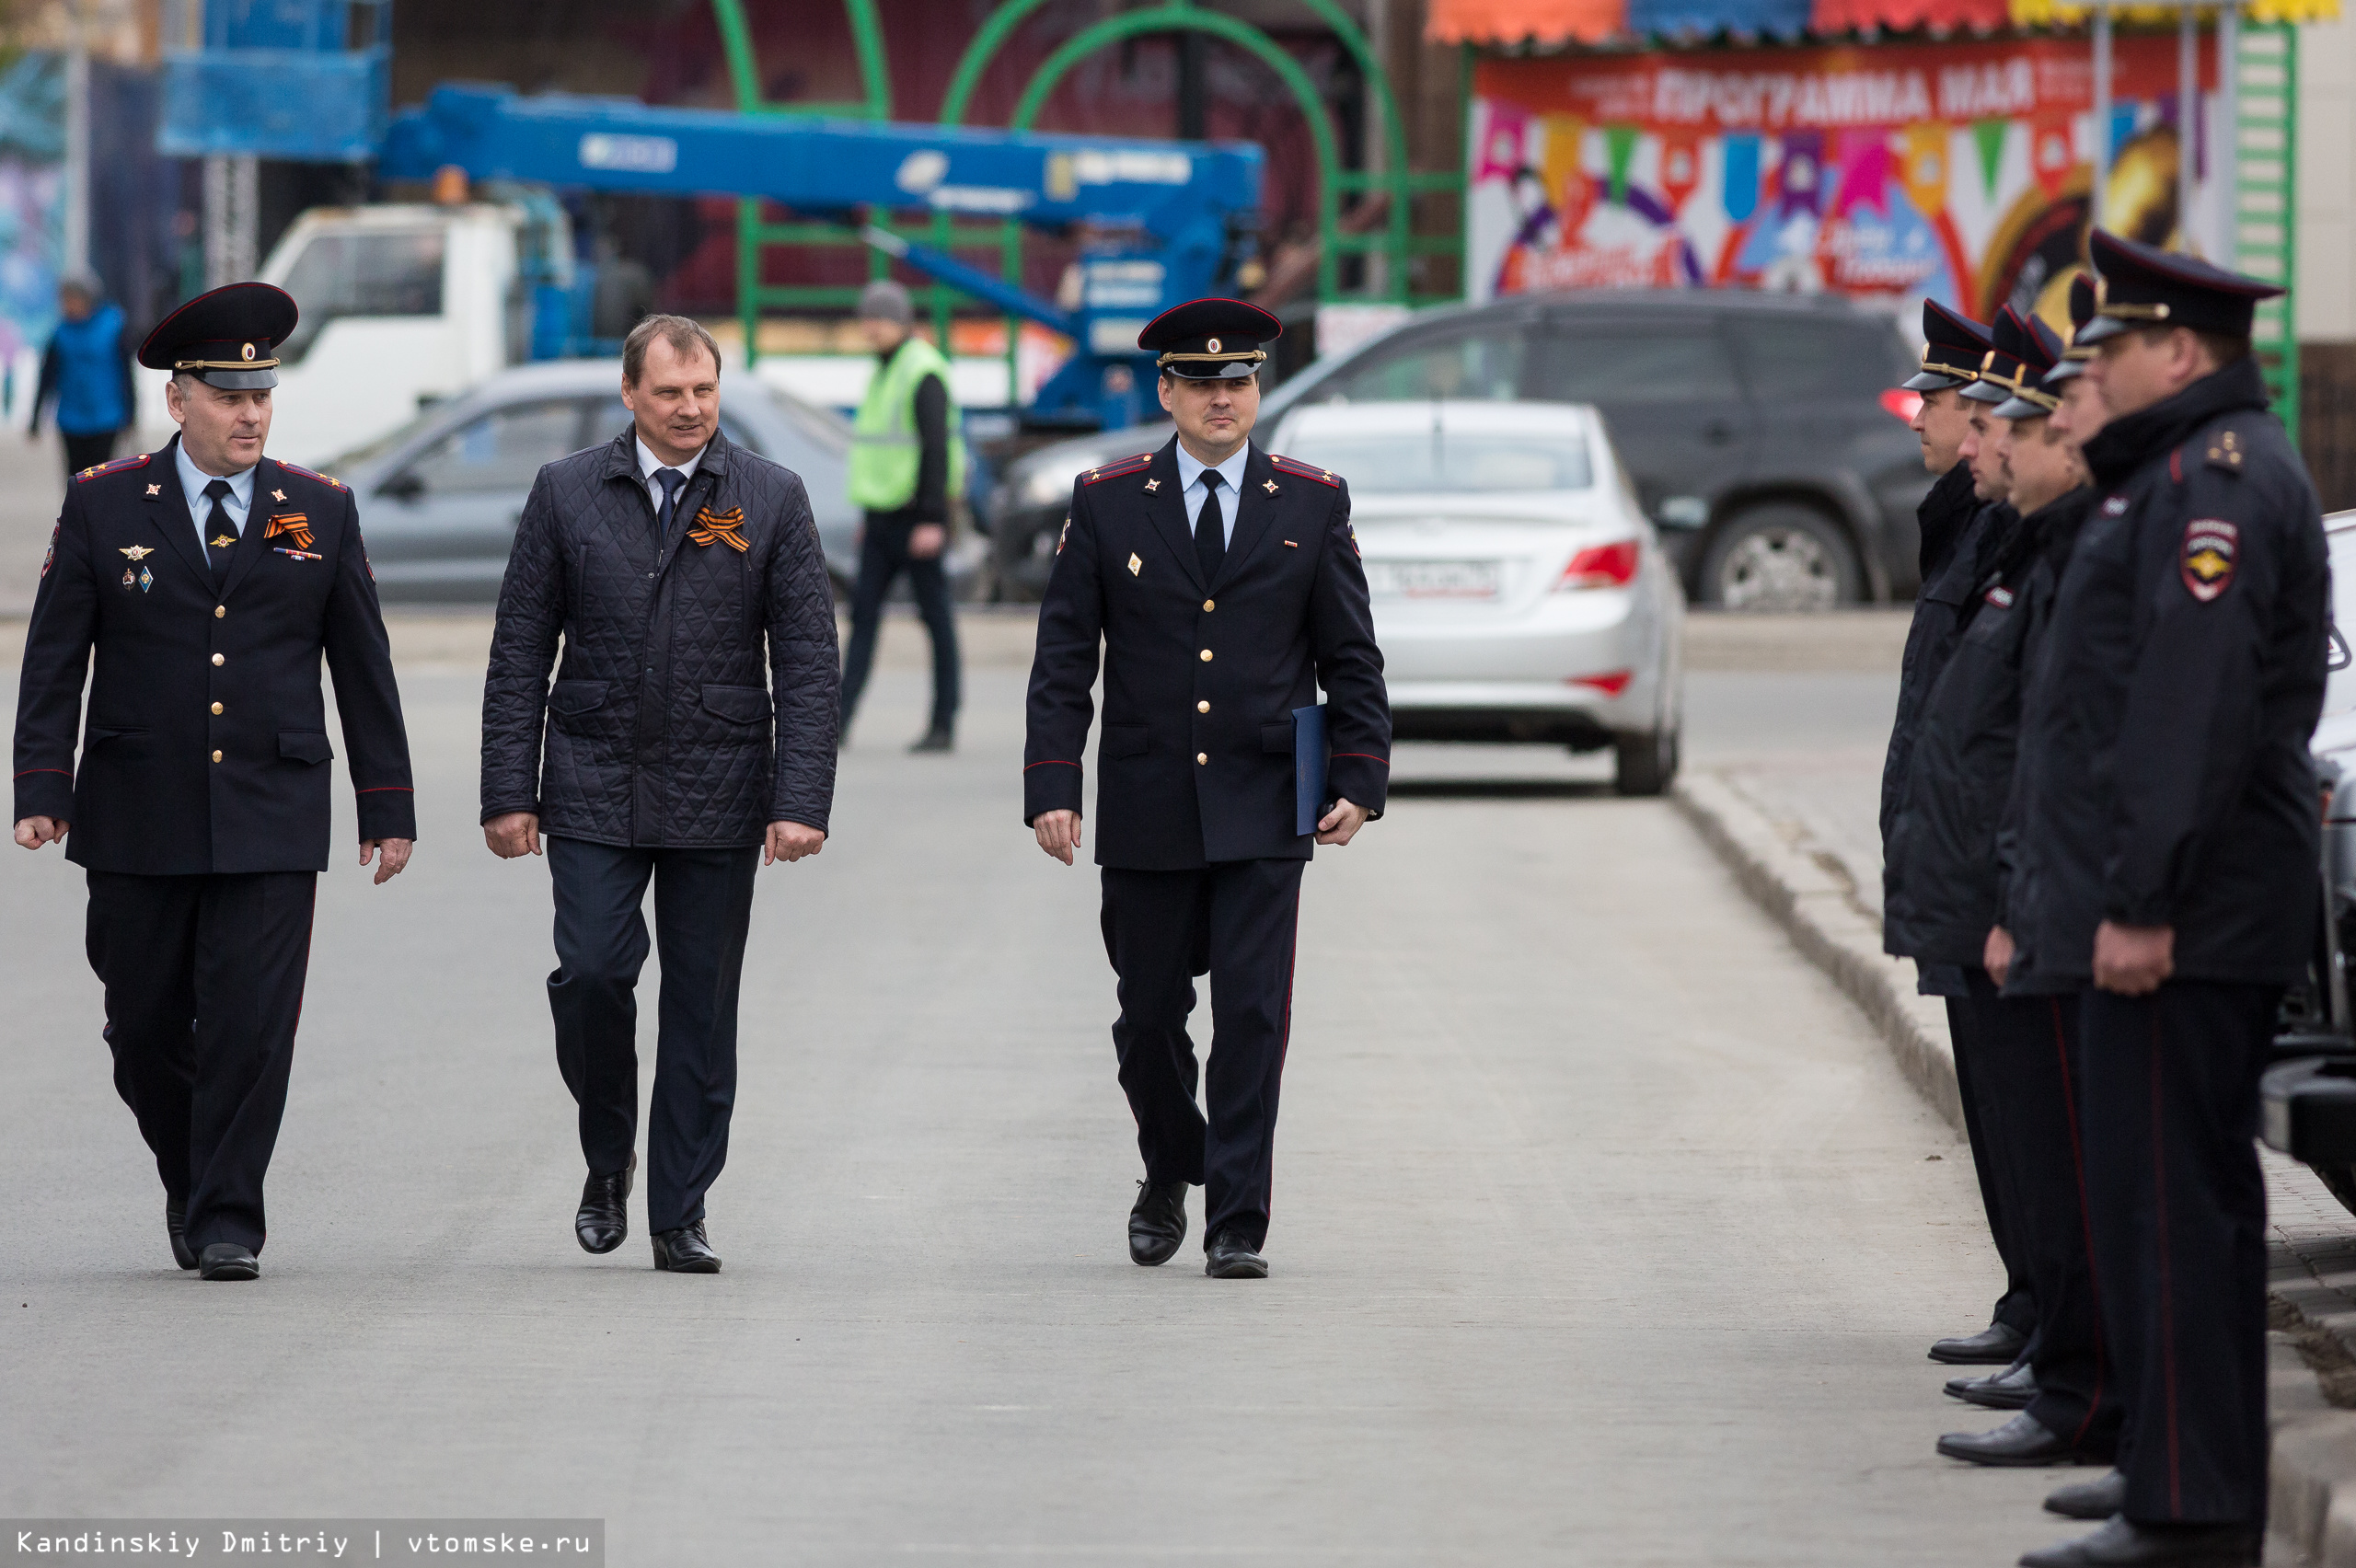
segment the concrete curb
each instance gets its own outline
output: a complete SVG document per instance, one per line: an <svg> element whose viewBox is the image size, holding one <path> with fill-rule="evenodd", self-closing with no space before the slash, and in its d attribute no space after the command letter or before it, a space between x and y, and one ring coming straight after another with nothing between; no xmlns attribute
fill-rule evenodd
<svg viewBox="0 0 2356 1568"><path fill-rule="evenodd" d="M1876 1027L1908 1079L1961 1135L1961 1107L1943 1004L1915 993L1913 964L1881 952L1880 919L1856 897L1851 876L1835 855L1811 847L1804 829L1776 823L1728 778L1707 772L1688 775L1673 789L1671 800L1757 904L1782 925L1797 948L1851 997ZM2328 1403L2323 1383L2336 1372L2315 1359L2319 1335L2348 1363L2344 1376L2356 1389L2356 1359L2340 1336L2356 1337L2356 1239L2307 1241L2283 1237L2278 1228L2271 1252L2270 1301L2279 1331L2269 1335L2270 1515L2267 1562L2313 1568L2356 1568L2356 1412Z"/></svg>
<svg viewBox="0 0 2356 1568"><path fill-rule="evenodd" d="M1857 899L1848 873L1834 856L1809 852L1796 829L1783 830L1722 774L1687 775L1672 790L1672 801L1757 903L1779 922L1801 951L1840 986L1877 1027L1908 1079L1959 1133L1964 1124L1944 1005L1938 998L1916 995L1914 965L1882 952L1880 920Z"/></svg>

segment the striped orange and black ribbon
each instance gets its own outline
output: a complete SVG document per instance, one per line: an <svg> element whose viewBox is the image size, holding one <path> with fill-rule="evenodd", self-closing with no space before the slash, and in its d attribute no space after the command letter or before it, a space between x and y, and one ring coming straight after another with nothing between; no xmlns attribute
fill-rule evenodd
<svg viewBox="0 0 2356 1568"><path fill-rule="evenodd" d="M687 537L699 546L708 547L716 542L725 543L739 553L746 552L749 547L742 533L744 516L742 507L735 507L723 513L715 513L708 508L699 509L694 527L689 530Z"/></svg>
<svg viewBox="0 0 2356 1568"><path fill-rule="evenodd" d="M291 536L296 548L307 549L313 545L313 535L306 513L274 515L268 520L265 538Z"/></svg>

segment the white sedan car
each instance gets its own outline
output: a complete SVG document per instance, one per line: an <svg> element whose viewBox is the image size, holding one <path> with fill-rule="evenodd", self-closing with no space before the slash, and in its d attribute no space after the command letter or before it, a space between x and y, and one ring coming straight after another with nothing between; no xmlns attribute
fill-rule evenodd
<svg viewBox="0 0 2356 1568"><path fill-rule="evenodd" d="M1576 752L1614 749L1621 794L1658 794L1673 777L1680 757L1681 591L1600 418L1590 406L1484 401L1312 405L1294 409L1279 425L1268 449L1332 470L1348 481L1398 739L1559 744Z"/></svg>

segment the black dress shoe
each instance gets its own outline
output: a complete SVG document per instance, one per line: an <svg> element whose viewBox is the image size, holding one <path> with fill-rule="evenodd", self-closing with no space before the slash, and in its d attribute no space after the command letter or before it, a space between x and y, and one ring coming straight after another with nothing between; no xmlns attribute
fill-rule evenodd
<svg viewBox="0 0 2356 1568"><path fill-rule="evenodd" d="M708 1243L704 1220L699 1220L687 1227L654 1233L652 1239L655 1269L660 1271L702 1274L715 1274L721 1271L722 1262Z"/></svg>
<svg viewBox="0 0 2356 1568"><path fill-rule="evenodd" d="M2064 1486L2049 1494L2043 1505L2047 1511L2067 1517L2093 1521L2106 1520L2124 1510L2128 1482L2122 1471L2114 1469L2099 1480Z"/></svg>
<svg viewBox="0 0 2356 1568"><path fill-rule="evenodd" d="M202 1251L199 1265L201 1275L204 1280L248 1281L257 1278L260 1272L258 1261L250 1251L237 1243L220 1242L206 1246Z"/></svg>
<svg viewBox="0 0 2356 1568"><path fill-rule="evenodd" d="M2261 1533L2247 1526L2137 1524L2115 1516L2089 1536L2023 1555L2019 1560L2022 1568L2252 1568L2260 1562Z"/></svg>
<svg viewBox="0 0 2356 1568"><path fill-rule="evenodd" d="M947 729L933 729L908 746L910 754L946 754L953 751L953 733Z"/></svg>
<svg viewBox="0 0 2356 1568"><path fill-rule="evenodd" d="M186 1206L185 1200L167 1198L165 1214L171 1251L177 1264L181 1270L193 1270L198 1267L199 1260L186 1239L185 1230Z"/></svg>
<svg viewBox="0 0 2356 1568"><path fill-rule="evenodd" d="M604 1254L617 1249L627 1237L627 1200L633 1187L636 1160L634 1151L628 1165L619 1171L606 1175L591 1174L586 1180L575 1220L576 1238L583 1249L593 1254Z"/></svg>
<svg viewBox="0 0 2356 1568"><path fill-rule="evenodd" d="M2027 1337L2019 1331L2001 1322L1993 1322L1974 1334L1946 1338L1934 1343L1928 1354L1932 1360L1951 1364L2010 1366L2027 1346Z"/></svg>
<svg viewBox="0 0 2356 1568"><path fill-rule="evenodd" d="M1985 1377L1966 1377L1950 1379L1945 1385L1945 1393L1967 1402L1991 1409L2023 1410L2033 1401L2038 1390L2033 1371L2027 1362L2018 1362L2002 1372Z"/></svg>
<svg viewBox="0 0 2356 1568"><path fill-rule="evenodd" d="M1138 1182L1139 1192L1129 1216L1129 1253L1134 1262L1146 1267L1163 1263L1175 1253L1184 1239L1188 1225L1185 1204L1188 1182L1156 1183Z"/></svg>
<svg viewBox="0 0 2356 1568"><path fill-rule="evenodd" d="M1268 1266L1265 1257L1233 1230L1223 1230L1209 1239L1207 1247L1206 1273L1211 1278L1266 1278Z"/></svg>
<svg viewBox="0 0 2356 1568"><path fill-rule="evenodd" d="M2030 1467L2088 1462L2069 1441L2054 1434L2025 1412L2015 1415L2004 1425L1985 1434L1947 1434L1937 1440L1936 1450L1944 1456L1984 1466Z"/></svg>

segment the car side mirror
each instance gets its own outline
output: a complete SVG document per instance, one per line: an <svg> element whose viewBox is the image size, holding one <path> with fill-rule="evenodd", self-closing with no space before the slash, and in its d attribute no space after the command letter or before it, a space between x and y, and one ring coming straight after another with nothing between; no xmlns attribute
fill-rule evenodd
<svg viewBox="0 0 2356 1568"><path fill-rule="evenodd" d="M387 479L377 488L377 494L399 502L408 502L416 501L425 493L426 488L423 480L412 470L405 470Z"/></svg>
<svg viewBox="0 0 2356 1568"><path fill-rule="evenodd" d="M1655 520L1660 526L1675 529L1697 529L1705 525L1709 518L1708 503L1703 498L1689 496L1670 496L1663 499L1655 508Z"/></svg>

